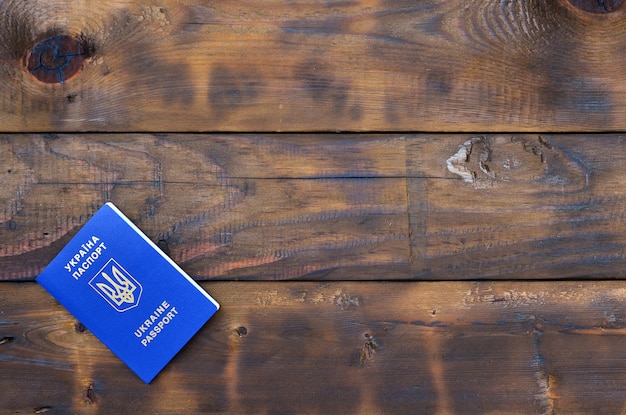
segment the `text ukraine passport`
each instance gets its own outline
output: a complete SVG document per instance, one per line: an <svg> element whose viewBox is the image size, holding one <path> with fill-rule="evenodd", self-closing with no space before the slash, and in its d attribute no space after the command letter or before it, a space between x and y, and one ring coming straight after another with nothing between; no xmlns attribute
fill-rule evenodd
<svg viewBox="0 0 626 415"><path fill-rule="evenodd" d="M145 382L149 383L219 308L219 304L168 257L112 204L107 202L81 229L36 279L49 292Z"/></svg>

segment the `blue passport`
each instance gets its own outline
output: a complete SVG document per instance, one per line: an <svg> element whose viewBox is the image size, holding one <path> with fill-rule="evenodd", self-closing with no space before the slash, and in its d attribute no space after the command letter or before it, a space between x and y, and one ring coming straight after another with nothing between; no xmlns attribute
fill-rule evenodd
<svg viewBox="0 0 626 415"><path fill-rule="evenodd" d="M176 264L167 256L111 203L107 203L88 221L37 278L38 282L145 382L149 383L215 313L219 308L219 304Z"/></svg>

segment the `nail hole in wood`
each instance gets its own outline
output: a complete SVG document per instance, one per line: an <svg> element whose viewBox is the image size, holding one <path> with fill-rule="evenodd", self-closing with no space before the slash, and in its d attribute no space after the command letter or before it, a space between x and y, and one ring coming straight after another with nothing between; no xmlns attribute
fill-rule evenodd
<svg viewBox="0 0 626 415"><path fill-rule="evenodd" d="M84 397L87 402L91 404L96 403L96 395L95 391L94 386L91 382L90 384L88 384L86 389L84 393Z"/></svg>

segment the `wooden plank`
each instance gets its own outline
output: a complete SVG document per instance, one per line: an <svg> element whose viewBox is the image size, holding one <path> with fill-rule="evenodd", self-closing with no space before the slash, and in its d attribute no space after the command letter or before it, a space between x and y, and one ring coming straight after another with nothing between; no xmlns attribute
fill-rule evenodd
<svg viewBox="0 0 626 415"><path fill-rule="evenodd" d="M0 130L7 132L68 131L450 131L625 131L626 85L620 81L626 74L622 53L626 44L626 32L622 30L623 2L471 0L407 1L295 2L256 0L242 2L193 0L182 2L176 0L124 2L105 0L86 2L52 0L29 2L7 0L0 6ZM42 57L40 42L62 35L74 37L82 48L80 56ZM37 55L50 67L66 71L84 67L77 75L61 77L54 71L47 75L64 83L42 83L28 71L38 72Z"/></svg>
<svg viewBox="0 0 626 415"><path fill-rule="evenodd" d="M3 167L0 171L1 197L4 209L0 231L0 279L33 279L97 208L107 200L112 200L192 275L198 278L292 279L304 276L322 279L408 278L409 250L404 138L391 136L375 137L326 136L313 139L309 136L162 136L141 135L121 136L96 135L36 136L10 135L0 138Z"/></svg>
<svg viewBox="0 0 626 415"><path fill-rule="evenodd" d="M622 136L518 135L450 136L432 136L419 140L407 140L408 171L411 178L409 188L414 277L428 279L495 279L518 278L522 279L547 278L624 278L623 263L626 254L626 239L623 231L624 223L626 172Z"/></svg>
<svg viewBox="0 0 626 415"><path fill-rule="evenodd" d="M621 413L626 403L626 357L623 345L626 310L626 283L617 281L589 282L336 282L332 283L300 282L267 283L251 282L216 282L203 284L224 306L150 386L144 384L35 283L0 283L0 358L2 362L0 407L11 413L31 413L37 410L60 414L121 413L313 413L416 413L467 414L598 413Z"/></svg>
<svg viewBox="0 0 626 415"><path fill-rule="evenodd" d="M623 135L415 135L256 135L136 135L124 136L87 134L51 136L8 135L1 137L0 201L4 204L0 230L0 279L33 279L86 220L104 202L111 199L196 279L303 279L317 280L622 278L626 246L624 228L626 160L623 151Z"/></svg>

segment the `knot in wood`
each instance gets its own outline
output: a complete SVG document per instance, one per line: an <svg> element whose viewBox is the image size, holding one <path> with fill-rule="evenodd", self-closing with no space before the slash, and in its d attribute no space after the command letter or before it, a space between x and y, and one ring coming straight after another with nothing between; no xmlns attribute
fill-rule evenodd
<svg viewBox="0 0 626 415"><path fill-rule="evenodd" d="M76 38L66 35L57 35L46 39L34 46L28 55L26 65L29 72L40 81L46 83L60 83L62 84L77 74L83 67L85 59L85 54L80 42Z"/></svg>
<svg viewBox="0 0 626 415"><path fill-rule="evenodd" d="M623 4L625 0L568 0L573 6L582 10L589 13L598 14L602 14L611 13L619 9Z"/></svg>

